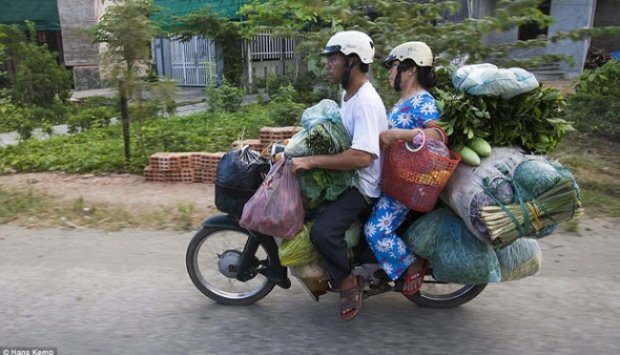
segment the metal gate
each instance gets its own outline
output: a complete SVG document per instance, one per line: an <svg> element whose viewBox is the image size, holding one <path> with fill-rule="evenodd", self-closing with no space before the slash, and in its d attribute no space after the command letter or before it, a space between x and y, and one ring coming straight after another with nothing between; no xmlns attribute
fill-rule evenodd
<svg viewBox="0 0 620 355"><path fill-rule="evenodd" d="M194 36L189 41L185 42L174 40L170 40L170 45L172 77L179 85L192 86L201 86L214 85L217 80L217 68L216 61L215 44L212 39L206 39Z"/></svg>

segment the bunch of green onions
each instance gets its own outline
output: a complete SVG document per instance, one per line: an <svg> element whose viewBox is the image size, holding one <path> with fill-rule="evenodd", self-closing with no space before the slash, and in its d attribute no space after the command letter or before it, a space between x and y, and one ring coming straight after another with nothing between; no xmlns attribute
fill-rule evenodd
<svg viewBox="0 0 620 355"><path fill-rule="evenodd" d="M570 179L564 178L548 190L535 199L521 203L517 203L501 206L485 206L480 209L480 217L487 228L489 237L492 244L497 247L502 247L508 245L520 237L525 236L539 237L539 232L543 229L574 218L580 218L583 214L583 208L578 197L578 193Z"/></svg>

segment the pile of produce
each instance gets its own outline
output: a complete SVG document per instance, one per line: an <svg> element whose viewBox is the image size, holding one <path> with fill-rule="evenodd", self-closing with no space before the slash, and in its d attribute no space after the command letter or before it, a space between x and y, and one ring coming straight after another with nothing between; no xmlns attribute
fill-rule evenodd
<svg viewBox="0 0 620 355"><path fill-rule="evenodd" d="M448 205L462 218L469 229L475 236L497 248L503 248L521 237L541 238L552 234L559 223L580 216L583 210L580 199L579 188L573 176L559 164L539 155L527 155L517 149L511 148L494 148L491 157L483 158L479 167L460 164L440 197Z"/></svg>
<svg viewBox="0 0 620 355"><path fill-rule="evenodd" d="M338 104L331 100L323 100L316 105L307 109L302 116L302 124L304 129L293 136L284 150L284 154L290 157L314 155L330 155L342 152L351 147L351 140L341 120ZM352 184L355 175L355 171L341 171L321 169L311 169L311 170L298 173L299 184L303 195L308 199L308 208L315 208L325 201L333 201Z"/></svg>
<svg viewBox="0 0 620 355"><path fill-rule="evenodd" d="M510 204L497 206L485 206L480 208L480 216L484 224L488 229L490 239L493 245L503 246L511 243L521 236L541 236L550 229L554 230L559 222L580 217L583 212L579 196L579 190L573 178L563 169L542 161L531 160L520 163L513 175L513 184L517 197L516 201Z"/></svg>
<svg viewBox="0 0 620 355"><path fill-rule="evenodd" d="M491 147L519 146L530 152L546 153L556 148L559 142L572 128L570 123L562 119L562 112L566 104L561 92L555 89L539 87L506 100L498 96L475 96L454 88L444 75L444 80L433 93L442 116L439 122L449 137L450 147L460 154L463 162L475 166L479 164L481 157L489 156Z"/></svg>

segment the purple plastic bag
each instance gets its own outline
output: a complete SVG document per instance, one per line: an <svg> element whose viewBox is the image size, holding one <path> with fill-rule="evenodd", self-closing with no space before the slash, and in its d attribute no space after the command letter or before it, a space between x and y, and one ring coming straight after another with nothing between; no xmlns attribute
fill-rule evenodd
<svg viewBox="0 0 620 355"><path fill-rule="evenodd" d="M239 223L242 227L268 235L292 240L303 225L305 212L303 207L301 194L298 182L290 169L290 163L288 159L281 159L272 168L260 187L244 207L241 219Z"/></svg>

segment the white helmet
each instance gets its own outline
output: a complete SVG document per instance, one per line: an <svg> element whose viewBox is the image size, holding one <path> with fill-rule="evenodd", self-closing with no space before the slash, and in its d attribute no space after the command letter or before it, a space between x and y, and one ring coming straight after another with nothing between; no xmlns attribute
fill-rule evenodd
<svg viewBox="0 0 620 355"><path fill-rule="evenodd" d="M432 66L433 60L433 55L431 49L425 42L414 41L401 44L394 48L384 60L384 63L388 68L393 60L398 60L402 62L407 59L413 60L417 66L423 67L428 66Z"/></svg>
<svg viewBox="0 0 620 355"><path fill-rule="evenodd" d="M341 31L332 36L329 40L322 54L324 55L339 52L345 55L356 54L360 59L362 63L369 64L373 62L375 52L373 40L365 33L358 31Z"/></svg>

